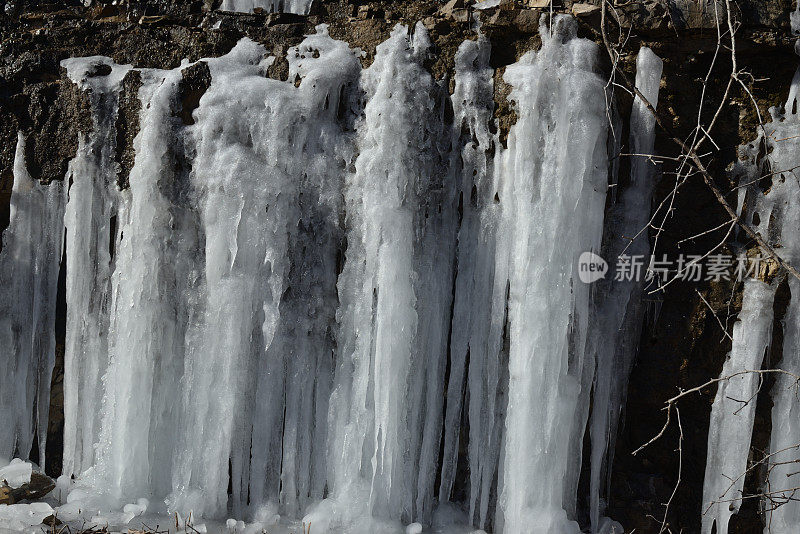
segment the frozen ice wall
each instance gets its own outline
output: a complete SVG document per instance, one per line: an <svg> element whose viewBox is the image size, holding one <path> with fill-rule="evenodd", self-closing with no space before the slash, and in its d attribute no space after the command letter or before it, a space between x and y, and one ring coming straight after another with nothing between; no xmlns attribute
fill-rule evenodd
<svg viewBox="0 0 800 534"><path fill-rule="evenodd" d="M442 136L441 106L435 106L433 81L422 65L429 45L426 29L419 23L411 36L404 26L395 27L389 40L378 46L374 63L361 76L367 99L363 116L357 125L359 153L353 173L347 176L345 195L348 236L347 260L338 282L340 302L336 381L331 400L330 465L334 500L350 512L409 522L413 518L430 516L434 495L434 481L441 429L442 403L452 279L452 251L455 235L451 181L444 171L438 144ZM344 517L339 524L332 523L330 529L348 528L352 518Z"/></svg>
<svg viewBox="0 0 800 534"><path fill-rule="evenodd" d="M63 243L64 188L62 182L56 181L48 185L40 184L32 179L25 166L25 138L19 133L14 162L9 227L3 232L0 256L0 378L0 457L0 465L4 465L14 456L28 457L36 439L40 461L44 465L48 422L51 377L55 359L55 322L58 275Z"/></svg>
<svg viewBox="0 0 800 534"><path fill-rule="evenodd" d="M759 370L765 350L769 343L773 311L774 288L755 280L746 282L740 322L735 325L732 351L720 377L742 372L733 379L720 382L712 413L704 495L703 532L710 532L715 520L717 533L727 533L729 517L739 509L748 459L755 406L755 396L761 377L749 371ZM800 126L797 103L800 92L800 70L794 75L785 107L770 108L771 119L757 139L740 147L740 159L734 171L740 178L739 210L750 224L771 242L780 244L777 250L781 257L796 266L800 259L800 243L797 230L800 225L800 188L794 175L800 160ZM770 447L765 456L755 458L766 463L768 476L764 485L767 532L781 534L795 531L800 520L800 508L796 500L795 466L800 455L800 425L796 424L799 408L796 377L800 372L798 356L800 340L800 284L793 276L787 275L790 298L783 320L783 343L781 360L769 364L776 380L771 391L773 400ZM764 187L763 177L768 177L769 188Z"/></svg>
<svg viewBox="0 0 800 534"><path fill-rule="evenodd" d="M504 410L503 397L507 380L503 349L503 335L506 317L507 280L504 265L496 272L497 233L502 213L500 203L496 202L497 184L493 158L499 142L489 130L493 103L493 71L489 66L490 44L482 35L478 40L463 42L456 55L456 74L452 103L454 111L453 136L453 169L462 215L457 244L457 266L450 346L450 368L444 424L442 470L439 497L443 502L453 498L459 450L462 445L460 431L465 421L469 422L468 451L470 470L469 519L483 529L489 520L490 501L498 469Z"/></svg>
<svg viewBox="0 0 800 534"><path fill-rule="evenodd" d="M361 68L360 52L330 37L324 25L288 53L289 81L268 79L265 47L244 38L226 55L167 70L137 69L141 107L128 188L119 188L115 125L122 82L131 69L101 57L65 61L70 78L88 93L93 122L69 168L71 182L64 220L67 230L67 298L65 474L60 486L68 495L59 517L126 524L138 513L244 519L262 527L304 518L315 533L420 532L420 524L506 532L577 533L578 483L596 359L602 360L595 401L607 409L596 424L594 508L597 523L607 442L612 441L633 346L638 317L637 288L611 286L597 296L577 277L577 258L585 251L600 251L610 163L605 81L597 67L597 45L576 37L576 23L560 16L550 29L543 20L543 46L505 70L518 119L504 147L493 123L494 87L488 39L464 41L456 56L452 95L447 80L435 80L425 67L431 45L424 26L394 28L368 68ZM649 216L652 168L640 157L604 231L620 236ZM43 210L15 187L14 215L1 258L10 257L19 227ZM653 123L637 103L632 118L632 145L643 154L652 151ZM660 60L643 48L637 83L656 102ZM52 233L41 238L59 245L46 265L57 275L62 226L55 206ZM208 87L188 119L185 95L199 79ZM19 182L32 191L60 192L57 186L32 185L21 168ZM596 340L621 328L605 353ZM598 320L597 310L606 310L627 326Z"/></svg>
<svg viewBox="0 0 800 534"><path fill-rule="evenodd" d="M96 504L120 505L144 496L166 498L169 508L213 516L226 511L230 459L236 515L250 515L249 502L274 506L293 515L312 498L321 499L324 488L325 426L332 365L332 328L334 317L340 181L353 152L339 121L343 88L358 74L358 61L346 45L332 41L323 28L290 53L291 78L299 77L301 86L265 78L268 60L262 47L245 39L225 57L209 61L211 83L195 113L195 125L185 126L177 114L183 71L143 71L141 129L135 140L136 161L130 174L130 188L120 195L120 219L110 291L107 370L103 380L100 431L96 436L97 459L83 478Z"/></svg>

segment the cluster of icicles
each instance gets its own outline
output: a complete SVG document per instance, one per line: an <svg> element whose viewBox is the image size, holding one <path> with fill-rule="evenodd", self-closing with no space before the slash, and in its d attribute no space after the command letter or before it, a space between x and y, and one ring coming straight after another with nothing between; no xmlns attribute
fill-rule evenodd
<svg viewBox="0 0 800 534"><path fill-rule="evenodd" d="M301 15L305 15L309 14L313 0L222 0L220 7L221 10L226 11L250 13L258 9L264 10L266 12L293 13Z"/></svg>
<svg viewBox="0 0 800 534"><path fill-rule="evenodd" d="M131 69L101 57L66 59L68 74L90 97L94 129L82 136L65 180L45 185L32 181L24 166L24 136L18 138L10 221L0 258L0 462L37 447L43 464L54 353L58 276L65 271L66 300L64 476L59 481L59 518L125 524L141 513L245 520L244 530L279 532L302 519L316 534L402 532L449 528L448 532L578 533L578 482L582 465L590 465L589 512L592 532L623 532L604 513L616 432L642 321L642 285L608 279L589 286L577 280L577 257L583 252L645 254L655 168L647 157L632 157L629 176L617 183L618 124L592 42L577 38L574 21L563 15L544 27L542 50L528 53L505 71L517 117L504 149L493 131L493 72L486 38L463 42L457 53L453 94L423 68L430 44L424 27L397 27L364 70L357 51L329 36L324 25L289 52L289 82L268 79L265 48L245 38L225 57L206 59L212 80L187 126L179 116L182 70L141 70L139 129L128 189L118 187L115 126L122 80ZM740 426L753 423L752 409L730 410L726 397L746 398L755 378L745 375L714 403L706 489L712 497L723 482L714 479L745 466L748 447ZM770 337L772 289L755 280L748 283L727 372L755 365ZM655 120L637 98L630 116L630 153L652 154ZM773 125L790 141L770 153L776 165L790 167L800 152L800 117L787 115ZM663 64L645 47L638 55L636 84L656 104ZM784 196L760 210L779 209L788 228L800 226L800 190L786 179ZM784 354L799 355L800 301L794 299L788 312ZM773 426L773 450L800 440L800 422ZM800 407L790 391L776 394L775 417L788 422ZM794 501L774 514L774 524L797 525L800 508ZM728 503L706 515L723 534L730 514ZM582 462L585 431L589 430L591 458ZM784 237L785 248L800 258L800 247Z"/></svg>

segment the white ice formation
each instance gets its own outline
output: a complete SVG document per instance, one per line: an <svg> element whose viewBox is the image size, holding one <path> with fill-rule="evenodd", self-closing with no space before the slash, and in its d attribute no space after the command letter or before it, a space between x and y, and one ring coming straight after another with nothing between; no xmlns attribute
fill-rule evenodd
<svg viewBox="0 0 800 534"><path fill-rule="evenodd" d="M257 9L261 9L265 12L270 13L291 13L301 15L308 15L314 0L223 0L220 9L226 11L245 13L251 13Z"/></svg>
<svg viewBox="0 0 800 534"><path fill-rule="evenodd" d="M714 523L718 534L727 534L729 518L740 508L756 406L755 400L761 378L759 374L751 371L759 371L772 335L774 288L758 279L747 279L744 284L741 311L733 328L732 347L721 373L710 417L707 454L703 494L702 533L711 534Z"/></svg>
<svg viewBox="0 0 800 534"><path fill-rule="evenodd" d="M646 157L634 158L631 176L605 215L615 145L596 44L576 37L576 22L562 15L544 32L542 50L528 53L504 72L517 118L504 147L493 123L493 75L487 38L464 42L457 52L453 93L425 69L431 43L423 26L396 27L365 70L358 51L330 37L324 25L288 53L289 82L266 77L272 59L262 46L243 38L228 55L169 70L139 70L141 111L128 187L120 188L116 126L122 80L133 70L102 57L65 60L70 78L89 94L94 128L80 137L78 153L69 166L66 212L61 182L46 186L33 183L25 171L22 138L18 150L11 219L0 258L0 275L27 305L0 314L1 336L14 336L3 355L15 393L0 404L0 420L19 428L11 444L0 442L0 456L28 455L37 425L17 418L33 413L34 397L46 399L54 351L52 335L33 345L30 332L52 332L61 247L66 226L65 475L59 480L60 518L126 524L142 514L176 513L185 518L226 518L230 532L301 519L316 533L417 532L430 526L512 533L579 533L578 485L581 469L591 464L594 531L611 526L602 506L616 429L641 317L640 286L608 283L596 292L578 279L578 257L585 251L602 252L605 228L610 255L627 246L647 254L648 239L623 240L648 222L655 169ZM206 70L211 82L188 122L181 113L186 69ZM653 152L654 124L641 102L634 104L630 142L638 154ZM662 63L651 51L641 50L636 84L656 104ZM591 459L581 458L587 427L593 440ZM35 278L17 284L17 273Z"/></svg>

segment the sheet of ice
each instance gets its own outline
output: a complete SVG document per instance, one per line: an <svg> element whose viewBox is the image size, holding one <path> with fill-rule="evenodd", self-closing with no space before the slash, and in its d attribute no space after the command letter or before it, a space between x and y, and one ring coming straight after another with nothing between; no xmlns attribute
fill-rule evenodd
<svg viewBox="0 0 800 534"><path fill-rule="evenodd" d="M45 185L33 180L25 167L25 140L21 131L18 135L13 171L14 182L11 196L9 225L3 233L0 255L0 429L0 465L15 456L27 458L34 442L38 439L39 461L44 466L50 398L51 375L55 360L55 321L58 275L61 258L63 235L64 189L61 181Z"/></svg>
<svg viewBox="0 0 800 534"><path fill-rule="evenodd" d="M314 0L223 0L220 9L224 11L251 13L257 9L262 9L266 12L283 13L292 13L302 15L308 15Z"/></svg>
<svg viewBox="0 0 800 534"><path fill-rule="evenodd" d="M0 504L0 530L5 529L13 531L26 531L26 527L36 527L40 532L43 519L53 514L53 509L48 503L40 503L22 504L16 504L12 505Z"/></svg>
<svg viewBox="0 0 800 534"><path fill-rule="evenodd" d="M770 342L772 333L774 288L756 279L749 279L745 281L742 302L742 309L734 326L732 347L719 378L732 377L720 381L711 411L708 439L708 445L703 495L702 533L712 534L715 522L717 534L727 534L729 518L739 509L750 446L760 375L747 371L760 369L765 352Z"/></svg>
<svg viewBox="0 0 800 534"><path fill-rule="evenodd" d="M355 84L360 68L355 53L344 43L330 39L324 26L290 52L290 83L264 77L270 61L262 47L245 39L223 58L208 60L212 82L194 114L195 125L185 126L178 115L185 65L172 71L142 70L140 131L133 143L136 155L128 191L116 191L113 135L108 131L116 114L118 84L127 69L97 58L72 60L66 64L74 81L91 90L96 127L71 165L74 180L68 224L89 227L96 233L71 240L73 265L89 265L87 273L74 272L68 281L75 317L97 317L91 333L71 332L78 366L67 385L72 399L93 397L87 413L100 419L99 429L76 431L71 470L83 474L69 492L69 513L106 519L142 495L156 500L155 514L166 505L178 512L213 517L226 510L230 459L235 514L258 517L265 505L293 517L325 492L328 403L332 378L333 327L335 323L337 264L343 237L340 225L342 182L354 152L352 135L344 131L351 116L348 85ZM111 74L100 77L85 76L98 62L111 66ZM106 357L109 363L96 392L86 368L100 375ZM82 412L81 402L67 404L74 422ZM118 229L112 240L109 229L110 215L118 218ZM97 448L93 463L90 444Z"/></svg>
<svg viewBox="0 0 800 534"><path fill-rule="evenodd" d="M265 78L264 48L245 39L227 57L210 61L212 85L201 100L193 133L198 152L192 182L199 195L201 222L205 236L205 314L200 344L187 354L187 388L183 399L185 444L172 482L177 490L171 500L172 508L217 514L226 506L227 458L231 456L234 511L254 515L263 505L273 505L276 511L296 517L311 501L324 497L326 473L326 428L332 373L332 329L335 321L337 257L342 237L339 226L341 179L353 156L351 137L343 132L342 114L347 110L346 86L354 82L360 69L355 55L344 43L332 40L324 26L289 53L290 80L299 80L299 86ZM204 441L215 445L199 448L193 445L198 428L206 431ZM217 388L215 398L203 398L208 388Z"/></svg>
<svg viewBox="0 0 800 534"><path fill-rule="evenodd" d="M592 316L588 349L591 357L597 361L590 426L591 443L590 510L593 529L598 531L604 511L618 424L625 398L628 376L637 351L642 321L642 281L617 281L611 275L596 283L595 307ZM641 154L630 158L630 177L607 216L603 257L613 265L621 254L647 257L650 253L648 226L651 210L651 197L657 179L655 166L645 155L654 154L655 118L647 109L644 103L637 96L632 107L630 122L630 154ZM636 86L653 106L657 105L663 63L649 48L641 47L637 59Z"/></svg>
<svg viewBox="0 0 800 534"><path fill-rule="evenodd" d="M168 71L141 70L141 113L129 190L116 190L113 129L119 81L127 68L96 58L66 63L74 80L91 90L96 129L84 139L73 163L68 226L92 230L67 242L70 262L96 272L68 274L70 376L68 409L77 429L69 441L70 470L79 477L59 479L60 517L121 523L176 513L224 530L229 514L234 532L279 523L279 532L301 517L317 534L414 531L471 532L474 526L498 532L574 532L581 453L595 357L587 347L591 288L576 279L579 253L600 249L608 171L605 81L596 71L596 45L576 37L575 23L561 16L543 46L506 70L519 117L504 151L492 129L493 80L488 40L466 41L457 53L454 92L432 78L424 66L430 45L424 26L395 28L368 69L361 70L356 51L330 38L324 26L288 52L289 81L268 79L264 47L244 38L224 57L205 60L211 80L189 122L181 119L187 67L203 74L200 62ZM94 61L110 66L111 74L88 76ZM96 318L94 329L81 330L80 315ZM634 137L647 149L647 131Z"/></svg>
<svg viewBox="0 0 800 534"><path fill-rule="evenodd" d="M577 263L580 253L600 249L607 184L607 119L603 78L595 71L598 49L593 42L576 38L576 23L571 17L559 16L548 33L545 16L541 22L543 45L539 52L528 52L503 75L513 89L509 98L516 103L517 123L512 127L502 165L501 204L506 206L501 234L507 240L509 283L509 379L501 489L497 522L504 532L579 532L575 514L583 435L595 362L585 352L590 303L590 285L578 281Z"/></svg>

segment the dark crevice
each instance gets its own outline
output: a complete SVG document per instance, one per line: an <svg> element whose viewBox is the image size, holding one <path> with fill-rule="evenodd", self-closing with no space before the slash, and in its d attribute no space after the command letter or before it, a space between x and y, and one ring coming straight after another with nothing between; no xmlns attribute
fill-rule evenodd
<svg viewBox="0 0 800 534"><path fill-rule="evenodd" d="M55 364L51 379L51 390L46 449L46 463L44 467L46 475L56 478L62 473L63 453L64 407L63 385L64 375L64 365L67 313L66 286L67 263L66 244L66 229L57 284L55 326Z"/></svg>

